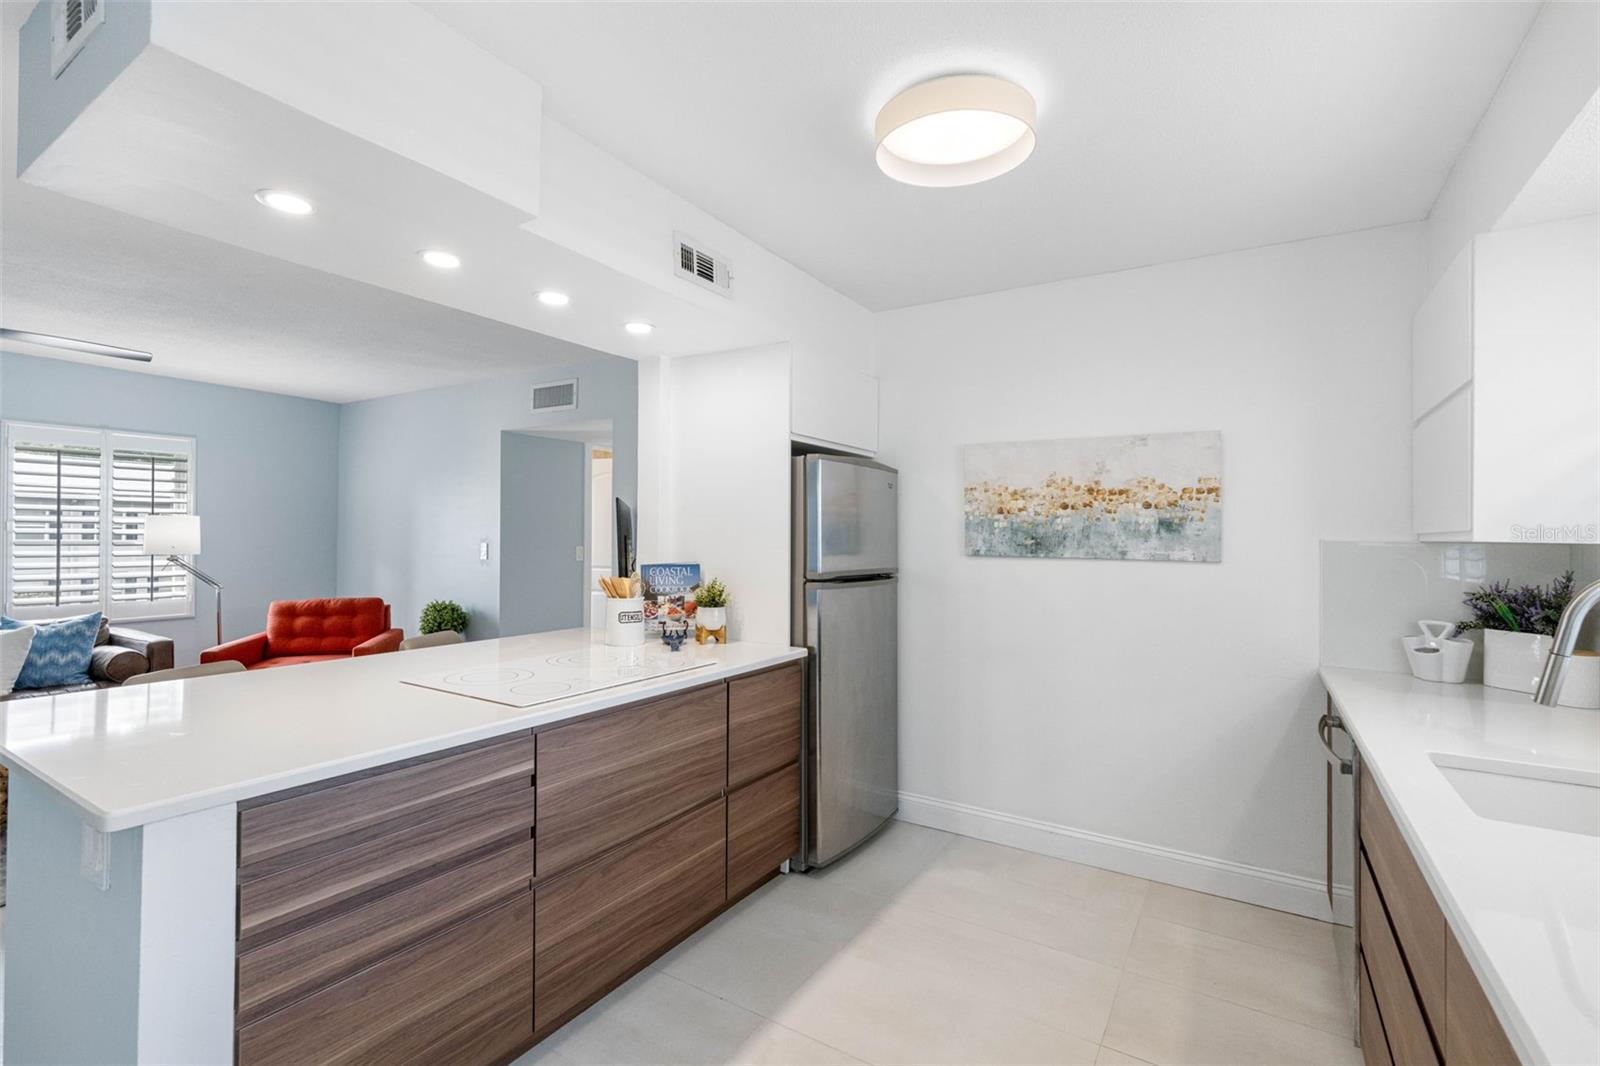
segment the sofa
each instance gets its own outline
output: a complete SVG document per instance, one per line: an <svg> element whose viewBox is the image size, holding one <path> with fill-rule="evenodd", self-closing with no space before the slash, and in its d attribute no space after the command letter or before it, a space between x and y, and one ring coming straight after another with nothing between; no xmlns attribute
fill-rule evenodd
<svg viewBox="0 0 1600 1066"><path fill-rule="evenodd" d="M119 686L129 678L158 670L171 669L174 663L174 643L171 639L132 629L109 625L103 621L91 656L90 682L31 689L18 689L0 697L0 702ZM0 765L0 833L6 829L8 805L8 771Z"/></svg>
<svg viewBox="0 0 1600 1066"><path fill-rule="evenodd" d="M204 650L199 658L202 664L232 659L252 670L272 668L397 651L404 636L403 631L390 625L390 607L382 599L370 597L347 597L271 602L268 613L266 630Z"/></svg>
<svg viewBox="0 0 1600 1066"><path fill-rule="evenodd" d="M0 698L0 702L118 686L130 677L157 670L171 669L174 664L174 642L169 638L103 622L92 653L89 682L31 689L18 689Z"/></svg>

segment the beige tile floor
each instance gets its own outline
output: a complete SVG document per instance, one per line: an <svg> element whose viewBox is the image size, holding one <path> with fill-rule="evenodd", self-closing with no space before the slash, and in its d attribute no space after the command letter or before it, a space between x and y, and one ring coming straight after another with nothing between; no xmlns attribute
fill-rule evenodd
<svg viewBox="0 0 1600 1066"><path fill-rule="evenodd" d="M860 852L823 872L777 878L517 1061L517 1066L641 1063L843 1063L1358 1064L1332 925L898 822Z"/></svg>

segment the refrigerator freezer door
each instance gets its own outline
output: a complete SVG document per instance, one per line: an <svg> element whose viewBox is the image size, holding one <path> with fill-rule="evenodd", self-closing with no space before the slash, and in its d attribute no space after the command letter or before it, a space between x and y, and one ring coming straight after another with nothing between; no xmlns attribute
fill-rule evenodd
<svg viewBox="0 0 1600 1066"><path fill-rule="evenodd" d="M815 673L811 690L812 795L810 805L810 864L826 864L869 836L894 813L898 806L896 581L884 580L838 583L807 583L805 592L808 645L815 651Z"/></svg>
<svg viewBox="0 0 1600 1066"><path fill-rule="evenodd" d="M897 567L897 475L894 470L868 461L811 455L805 459L805 577L811 579L894 573Z"/></svg>

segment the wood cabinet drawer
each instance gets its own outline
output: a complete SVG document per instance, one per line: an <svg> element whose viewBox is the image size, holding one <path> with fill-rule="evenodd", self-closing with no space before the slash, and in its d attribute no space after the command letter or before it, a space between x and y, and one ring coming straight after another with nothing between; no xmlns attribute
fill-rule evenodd
<svg viewBox="0 0 1600 1066"><path fill-rule="evenodd" d="M240 941L248 949L275 932L287 932L338 905L356 905L495 844L529 836L534 824L535 791L525 780L513 779L479 792L445 802L439 815L416 825L408 825L364 838L362 842L280 869L269 863L240 873L239 900ZM274 867L270 873L259 872L269 865Z"/></svg>
<svg viewBox="0 0 1600 1066"><path fill-rule="evenodd" d="M792 764L730 793L728 801L727 892L730 899L737 898L769 877L799 849L799 765Z"/></svg>
<svg viewBox="0 0 1600 1066"><path fill-rule="evenodd" d="M1358 982L1358 1004L1360 1028L1360 1043L1365 1066L1393 1066L1379 1012L1373 995L1369 977L1364 960L1357 958L1356 963Z"/></svg>
<svg viewBox="0 0 1600 1066"><path fill-rule="evenodd" d="M1445 1060L1452 1066L1516 1066L1519 1060L1511 1044L1468 961L1451 932L1447 941Z"/></svg>
<svg viewBox="0 0 1600 1066"><path fill-rule="evenodd" d="M237 1031L238 1066L303 1066L308 1063L332 1066L359 1063L405 1064L484 1063L506 1058L532 1039L532 985L533 899L530 891L417 944L323 990L306 997Z"/></svg>
<svg viewBox="0 0 1600 1066"><path fill-rule="evenodd" d="M534 973L537 1029L544 1033L559 1026L717 911L726 897L725 861L726 803L720 799L687 814L602 857L535 888L536 903Z"/></svg>
<svg viewBox="0 0 1600 1066"><path fill-rule="evenodd" d="M239 956L237 979L237 1018L244 1025L310 992L357 971L531 886L532 842L530 838L448 869L431 877L246 952Z"/></svg>
<svg viewBox="0 0 1600 1066"><path fill-rule="evenodd" d="M1361 776L1360 807L1360 839L1404 957L1429 1020L1438 1028L1444 1025L1447 921L1369 773Z"/></svg>
<svg viewBox="0 0 1600 1066"><path fill-rule="evenodd" d="M1360 865L1360 926L1361 954L1371 981L1373 995L1391 1055L1396 1062L1411 1066L1426 1066L1439 1062L1424 1013L1391 930L1383 900L1374 884L1370 868L1365 862Z"/></svg>
<svg viewBox="0 0 1600 1066"><path fill-rule="evenodd" d="M691 808L721 795L726 781L727 751L727 685L721 683L637 705L538 733L539 773L536 785L539 813L536 867L540 878L555 875Z"/></svg>
<svg viewBox="0 0 1600 1066"><path fill-rule="evenodd" d="M527 785L535 772L535 738L525 732L327 782L241 804L239 829L240 867L246 869L297 853L296 860L326 850L335 850L402 824L412 824L432 818L441 804L496 783L519 779Z"/></svg>
<svg viewBox="0 0 1600 1066"><path fill-rule="evenodd" d="M801 722L801 666L796 663L753 676L734 678L728 684L728 784L735 788L799 759Z"/></svg>

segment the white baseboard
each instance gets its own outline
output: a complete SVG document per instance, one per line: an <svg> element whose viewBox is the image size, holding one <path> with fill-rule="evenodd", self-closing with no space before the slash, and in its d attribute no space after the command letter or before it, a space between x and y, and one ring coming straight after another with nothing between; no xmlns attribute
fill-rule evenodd
<svg viewBox="0 0 1600 1066"><path fill-rule="evenodd" d="M1353 897L1349 886L1335 885L1334 907L1330 910L1323 881L1120 838L926 796L900 792L898 819L995 843L1322 920L1348 925L1353 921Z"/></svg>

